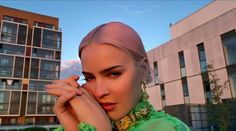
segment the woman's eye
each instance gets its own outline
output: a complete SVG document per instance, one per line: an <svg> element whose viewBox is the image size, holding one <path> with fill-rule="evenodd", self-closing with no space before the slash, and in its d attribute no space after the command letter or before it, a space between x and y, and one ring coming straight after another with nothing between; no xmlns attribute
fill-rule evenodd
<svg viewBox="0 0 236 131"><path fill-rule="evenodd" d="M112 72L108 74L109 77L114 78L118 77L122 74L119 72Z"/></svg>
<svg viewBox="0 0 236 131"><path fill-rule="evenodd" d="M89 82L95 79L94 77L85 77L84 81L85 80L87 82Z"/></svg>

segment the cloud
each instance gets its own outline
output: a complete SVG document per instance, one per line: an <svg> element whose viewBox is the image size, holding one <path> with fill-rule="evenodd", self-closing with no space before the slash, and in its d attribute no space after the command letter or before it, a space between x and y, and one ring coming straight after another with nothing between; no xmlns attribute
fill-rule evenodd
<svg viewBox="0 0 236 131"><path fill-rule="evenodd" d="M62 61L61 64L61 76L60 74L61 79L63 79L68 77L74 74L77 75L82 76L82 69L80 60L64 60L66 61Z"/></svg>
<svg viewBox="0 0 236 131"><path fill-rule="evenodd" d="M133 16L142 15L150 12L153 10L151 8L145 9L133 10L126 5L122 4L116 4L115 6L119 8L128 14L128 15Z"/></svg>

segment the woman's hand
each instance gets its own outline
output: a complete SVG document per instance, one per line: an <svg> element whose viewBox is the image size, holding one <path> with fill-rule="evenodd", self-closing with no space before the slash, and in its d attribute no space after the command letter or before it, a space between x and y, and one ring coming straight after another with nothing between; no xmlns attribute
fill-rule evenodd
<svg viewBox="0 0 236 131"><path fill-rule="evenodd" d="M54 113L56 114L58 119L62 125L65 131L77 131L77 126L79 123L78 119L76 118L74 113L73 112L71 107L68 102L69 101L74 98L77 94L81 94L81 91L80 93L75 91L70 91L72 92L67 92L60 96L55 104L53 108Z"/></svg>
<svg viewBox="0 0 236 131"><path fill-rule="evenodd" d="M53 81L53 83L46 86L46 89L47 93L52 94L50 95L58 96L59 99L57 101L54 106L53 110L57 117L60 122L65 130L73 131L74 129L75 131L77 130L77 126L79 123L79 121L76 116L74 112L69 103L70 100L74 98L76 94L82 94L83 92L76 88L80 86L79 85L76 81L80 78L77 76L72 76L66 79Z"/></svg>
<svg viewBox="0 0 236 131"><path fill-rule="evenodd" d="M71 100L70 99L70 104L75 112L75 113L77 117L82 122L84 122L92 125L95 126L97 131L112 131L111 122L107 114L95 99L95 98L88 93L85 89L81 88L81 90L83 93L82 95L76 96Z"/></svg>
<svg viewBox="0 0 236 131"><path fill-rule="evenodd" d="M77 88L80 87L76 81L78 80L78 76L72 76L68 78L61 80L53 81L53 84L47 85L47 89L46 89L49 94L61 97L72 92L77 92L77 94L81 94L81 95L73 97L72 99L65 99L69 101L65 102L65 101L59 103L59 107L55 105L54 109L55 114L56 113L59 120L61 124L62 124L64 128L69 125L69 130L73 123L74 126L77 122L77 125L79 121L88 123L96 127L96 130L100 130L105 131L111 130L111 123L108 116L92 95L87 91L83 88ZM69 121L74 121L71 123L67 121ZM67 102L71 103L70 104L69 106ZM58 110L56 109L55 108L59 108ZM65 100L64 97L63 100ZM73 108L73 110L70 109ZM66 124L69 123L71 124Z"/></svg>

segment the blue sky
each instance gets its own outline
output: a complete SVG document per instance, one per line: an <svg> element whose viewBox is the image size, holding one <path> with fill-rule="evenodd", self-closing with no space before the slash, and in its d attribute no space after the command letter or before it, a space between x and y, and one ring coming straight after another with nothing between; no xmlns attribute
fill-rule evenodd
<svg viewBox="0 0 236 131"><path fill-rule="evenodd" d="M44 0L0 0L0 5L6 6L10 7L29 11L46 15L53 16L59 18L59 25L63 32L62 55L62 69L70 69L72 66L76 71L76 73L79 73L80 67L77 54L77 49L82 38L92 29L96 26L110 21L120 21L125 23L131 26L138 32L142 39L146 50L147 51L153 48L170 40L170 32L169 23L173 24L184 18L204 6L211 2L213 0L112 0ZM63 72L62 71L62 75L73 73L73 71L68 70Z"/></svg>

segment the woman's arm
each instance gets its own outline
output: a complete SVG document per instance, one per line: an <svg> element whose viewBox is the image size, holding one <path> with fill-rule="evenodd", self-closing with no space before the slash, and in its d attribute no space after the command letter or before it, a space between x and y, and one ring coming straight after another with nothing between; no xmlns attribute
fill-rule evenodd
<svg viewBox="0 0 236 131"><path fill-rule="evenodd" d="M60 107L59 110L54 110L60 122L66 130L65 126L68 126L68 123L72 123L70 122L72 121L73 128L76 122L74 122L75 120L95 126L96 130L108 131L111 130L111 123L108 116L92 95L84 89L76 87L74 86L78 85L74 76L71 77L67 78L68 79L54 81L53 84L47 86L47 92L52 95L59 96L59 98L63 99L56 108ZM72 92L77 92L78 95L75 96L70 99L65 96L71 93ZM72 109L73 107L73 111L72 111L68 109ZM64 103L64 108L61 108L62 107ZM68 102L70 103L68 106ZM65 111L63 110L61 109L65 109Z"/></svg>

